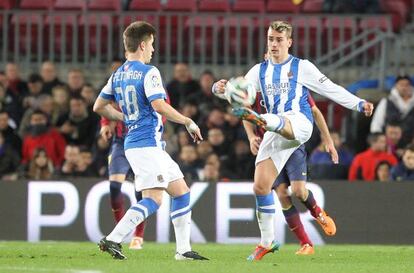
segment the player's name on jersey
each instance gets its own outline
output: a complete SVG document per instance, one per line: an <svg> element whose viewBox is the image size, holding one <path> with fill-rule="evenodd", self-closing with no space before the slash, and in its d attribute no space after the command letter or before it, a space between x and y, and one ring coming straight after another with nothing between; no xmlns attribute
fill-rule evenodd
<svg viewBox="0 0 414 273"><path fill-rule="evenodd" d="M114 72L113 81L118 81L129 80L133 79L134 80L141 80L143 76L143 72L141 71L132 70L124 72L120 71L119 71L115 73Z"/></svg>

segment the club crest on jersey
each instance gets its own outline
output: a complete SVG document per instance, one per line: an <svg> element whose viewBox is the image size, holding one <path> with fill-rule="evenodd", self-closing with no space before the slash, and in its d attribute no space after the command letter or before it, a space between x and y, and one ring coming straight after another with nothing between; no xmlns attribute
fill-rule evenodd
<svg viewBox="0 0 414 273"><path fill-rule="evenodd" d="M160 87L160 83L159 79L157 75L153 75L151 79L152 85L152 87Z"/></svg>
<svg viewBox="0 0 414 273"><path fill-rule="evenodd" d="M287 74L288 78L291 79L293 78L293 74L290 70Z"/></svg>

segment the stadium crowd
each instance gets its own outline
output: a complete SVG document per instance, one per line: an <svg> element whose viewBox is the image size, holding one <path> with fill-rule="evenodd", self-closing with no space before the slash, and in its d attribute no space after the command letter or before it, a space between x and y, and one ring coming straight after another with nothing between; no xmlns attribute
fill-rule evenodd
<svg viewBox="0 0 414 273"><path fill-rule="evenodd" d="M11 181L21 179L48 179L69 176L94 177L99 176L107 177L107 158L110 144L99 135L100 119L92 110L92 106L102 86L94 86L86 81L84 72L79 69L70 69L66 79L58 79L57 68L53 62L45 61L37 72L32 74L26 79L21 79L18 64L8 63L0 73L0 179ZM239 119L231 114L231 109L228 103L215 97L211 92L211 88L216 78L212 71L204 71L198 80L193 79L190 68L185 63L177 63L174 68L173 80L165 84L171 104L185 115L190 117L200 125L205 141L198 145L194 145L183 127L166 122L164 136L167 143L167 150L179 164L188 181L205 181L212 182L234 180L245 180L250 181L253 177L255 159L251 154L248 140ZM312 146L313 141L307 146L310 179L382 181L414 180L414 107L413 84L408 76L399 76L388 96L380 101L372 119L371 132L367 137L369 147L364 151L354 151L348 148L338 132L332 131L332 137L339 154L339 164L333 164L322 143ZM121 61L115 61L111 66L113 70L120 65Z"/></svg>

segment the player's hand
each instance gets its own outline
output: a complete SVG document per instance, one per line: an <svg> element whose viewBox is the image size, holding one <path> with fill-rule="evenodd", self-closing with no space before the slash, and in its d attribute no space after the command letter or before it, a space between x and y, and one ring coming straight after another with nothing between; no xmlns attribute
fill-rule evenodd
<svg viewBox="0 0 414 273"><path fill-rule="evenodd" d="M364 102L363 107L363 114L364 112L365 116L370 117L372 115L374 107L372 103L368 102Z"/></svg>
<svg viewBox="0 0 414 273"><path fill-rule="evenodd" d="M227 80L223 79L222 79L218 81L214 84L214 91L215 93L224 94L225 92L225 91Z"/></svg>
<svg viewBox="0 0 414 273"><path fill-rule="evenodd" d="M250 145L250 149L253 155L257 155L261 141L261 138L256 136L254 137L253 137L249 139Z"/></svg>
<svg viewBox="0 0 414 273"><path fill-rule="evenodd" d="M198 144L203 140L202 135L201 137L201 132L199 128L195 122L189 118L186 119L185 125L188 132L191 136L194 142Z"/></svg>
<svg viewBox="0 0 414 273"><path fill-rule="evenodd" d="M112 135L112 130L110 126L109 125L105 125L103 126L102 126L100 130L100 134L105 141L107 142L111 139Z"/></svg>
<svg viewBox="0 0 414 273"><path fill-rule="evenodd" d="M332 139L325 143L325 148L327 153L328 152L330 154L332 162L335 164L338 164L339 162L339 157L336 149L333 143Z"/></svg>

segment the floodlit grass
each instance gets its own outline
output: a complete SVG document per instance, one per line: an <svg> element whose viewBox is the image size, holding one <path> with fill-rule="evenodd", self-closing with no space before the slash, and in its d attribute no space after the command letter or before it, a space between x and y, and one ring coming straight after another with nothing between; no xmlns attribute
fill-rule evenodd
<svg viewBox="0 0 414 273"><path fill-rule="evenodd" d="M129 259L122 261L114 260L106 253L100 252L95 244L82 242L46 242L38 243L16 242L2 242L0 244L0 273L30 272L97 273L135 272L140 273L149 272L153 273L164 272L172 273L203 272L215 273L224 272L235 272L239 273L248 272L287 272L291 273L310 272L331 272L335 273L348 272L354 273L361 272L389 272L393 273L408 272L414 272L414 246L348 245L332 245L316 247L316 255L305 257L299 257L293 254L299 246L293 245L282 246L279 252L265 256L261 262L249 262L245 260L255 246L250 245L224 245L214 244L194 245L193 249L211 259L210 261L174 261L175 244L166 244L144 243L144 250L136 251L129 250L127 245L124 245L124 252Z"/></svg>

